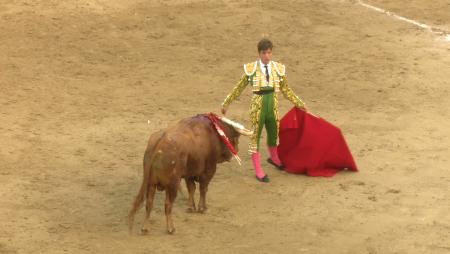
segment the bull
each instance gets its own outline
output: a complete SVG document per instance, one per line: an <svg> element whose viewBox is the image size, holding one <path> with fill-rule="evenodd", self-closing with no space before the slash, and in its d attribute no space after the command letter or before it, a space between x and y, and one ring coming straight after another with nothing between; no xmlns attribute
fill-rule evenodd
<svg viewBox="0 0 450 254"><path fill-rule="evenodd" d="M206 202L206 195L208 186L216 171L217 164L231 160L233 154L220 137L221 131L217 131L211 118L211 114L200 114L192 117L183 119L169 128L153 133L149 138L143 161L143 177L140 189L135 198L128 216L129 231L132 232L135 215L145 201L145 213L141 230L142 234L148 233L149 219L156 190L165 192L165 211L167 230L169 234L175 233L175 229L171 214L173 205L177 195L181 180L184 177L189 194L187 211L203 213L207 209ZM219 119L216 115L216 124L226 137L237 152L240 134L247 135L252 134L242 126L223 117ZM196 186L195 182L199 182L200 199L196 208L194 197Z"/></svg>

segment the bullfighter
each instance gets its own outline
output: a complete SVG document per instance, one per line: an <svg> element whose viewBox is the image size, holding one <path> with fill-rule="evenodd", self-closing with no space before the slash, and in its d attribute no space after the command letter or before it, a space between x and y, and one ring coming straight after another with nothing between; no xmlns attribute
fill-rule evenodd
<svg viewBox="0 0 450 254"><path fill-rule="evenodd" d="M250 84L253 93L251 100L249 113L253 132L249 144L249 153L251 156L257 180L265 183L269 182L269 178L262 168L259 150L260 137L264 125L267 133L267 144L270 155L268 162L280 169L284 168L278 156L277 149L277 144L279 124L278 99L277 93L281 91L285 98L292 102L297 107L306 110L305 104L292 90L288 85L285 72L285 65L271 60L272 56L273 43L268 38L264 38L258 42L257 47L259 59L251 63L244 64L244 73L239 81L225 99L222 104L221 112L225 115L231 102L240 96L246 87Z"/></svg>

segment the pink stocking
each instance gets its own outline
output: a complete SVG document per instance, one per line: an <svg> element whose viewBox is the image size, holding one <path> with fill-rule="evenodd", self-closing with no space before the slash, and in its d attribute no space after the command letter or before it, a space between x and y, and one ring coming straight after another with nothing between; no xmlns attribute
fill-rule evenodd
<svg viewBox="0 0 450 254"><path fill-rule="evenodd" d="M256 153L252 153L252 155L251 155L255 171L255 173L258 178L262 178L266 175L265 174L261 166L260 159L260 153L258 152L254 152Z"/></svg>

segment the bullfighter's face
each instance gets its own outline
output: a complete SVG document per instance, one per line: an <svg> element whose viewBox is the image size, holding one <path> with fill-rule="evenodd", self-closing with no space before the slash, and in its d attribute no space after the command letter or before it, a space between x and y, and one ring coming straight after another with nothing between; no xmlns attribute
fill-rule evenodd
<svg viewBox="0 0 450 254"><path fill-rule="evenodd" d="M271 61L272 55L272 49L267 49L265 50L259 51L259 56L262 62L262 63L267 64Z"/></svg>

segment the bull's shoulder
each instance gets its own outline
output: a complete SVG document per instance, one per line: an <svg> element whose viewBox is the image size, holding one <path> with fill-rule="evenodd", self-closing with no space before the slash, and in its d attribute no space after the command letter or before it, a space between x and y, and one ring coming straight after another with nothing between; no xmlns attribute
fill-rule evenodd
<svg viewBox="0 0 450 254"><path fill-rule="evenodd" d="M244 71L247 76L251 76L252 75L256 72L257 68L257 61L253 61L255 62L252 62L244 64Z"/></svg>
<svg viewBox="0 0 450 254"><path fill-rule="evenodd" d="M177 131L181 131L187 135L193 134L194 135L203 135L205 131L210 131L212 127L210 122L208 118L204 114L200 114L192 117L185 118L179 121L177 125Z"/></svg>

